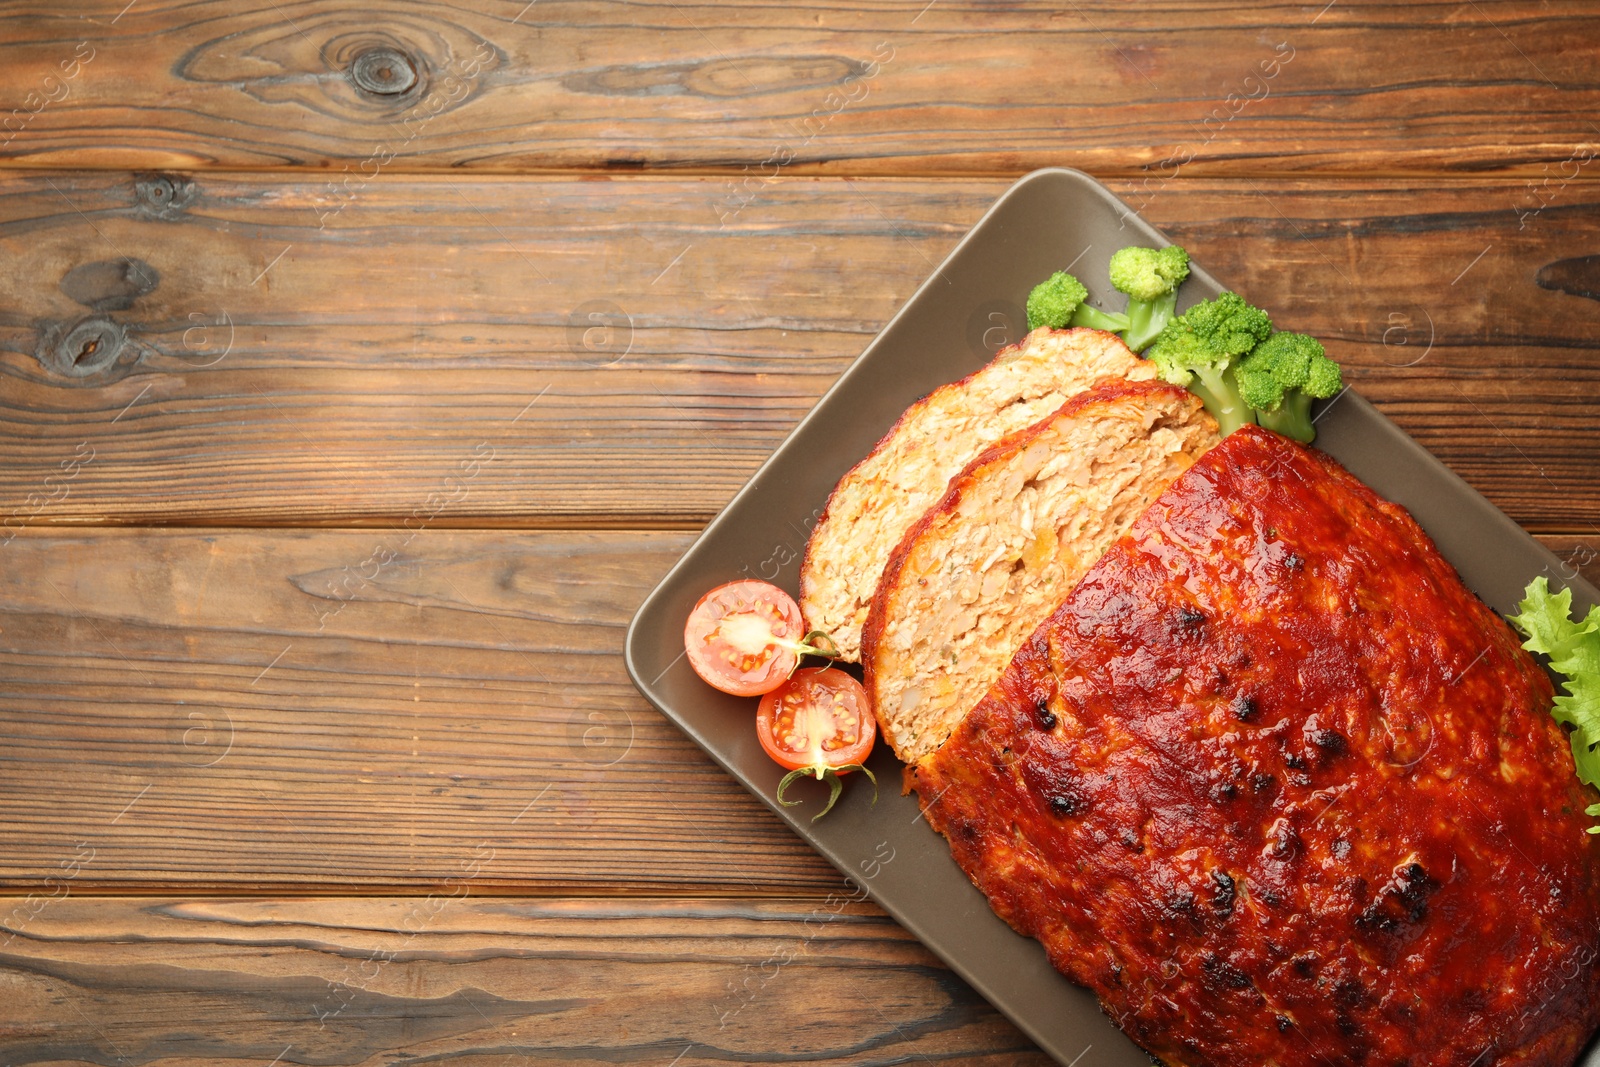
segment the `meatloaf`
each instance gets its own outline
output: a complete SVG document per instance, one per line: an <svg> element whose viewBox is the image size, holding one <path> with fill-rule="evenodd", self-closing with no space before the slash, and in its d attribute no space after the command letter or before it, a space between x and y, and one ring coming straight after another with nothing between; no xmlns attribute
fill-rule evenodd
<svg viewBox="0 0 1600 1067"><path fill-rule="evenodd" d="M863 632L862 655L865 682L882 733L901 759L911 763L934 749L979 701L1022 643L1108 548L1169 484L1219 440L1216 423L1192 393L1167 383L1119 380L1100 384L1075 397L1038 424L1002 439L951 479L945 495L907 531L886 565Z"/></svg>
<svg viewBox="0 0 1600 1067"><path fill-rule="evenodd" d="M858 661L862 628L885 562L908 528L945 492L949 479L999 438L1034 424L1095 383L1112 378L1153 379L1154 366L1134 355L1117 336L1096 329L1039 330L999 352L991 362L962 380L941 387L909 407L873 450L840 480L810 538L800 573L801 607L809 628L826 632L847 662Z"/></svg>
<svg viewBox="0 0 1600 1067"><path fill-rule="evenodd" d="M1028 640L992 690L942 747L907 773L931 824L947 837L958 862L1015 930L1041 939L1055 967L1098 994L1105 1011L1154 1056L1186 1067L1570 1064L1600 1019L1600 878L1585 806L1600 798L1577 780L1565 731L1548 715L1553 687L1504 622L1468 591L1414 521L1324 456L1256 427L1244 427L1180 477Z"/></svg>

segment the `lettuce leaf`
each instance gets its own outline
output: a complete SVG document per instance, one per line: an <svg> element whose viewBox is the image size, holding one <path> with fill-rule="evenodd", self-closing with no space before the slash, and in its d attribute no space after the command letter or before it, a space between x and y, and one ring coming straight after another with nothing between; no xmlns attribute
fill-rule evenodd
<svg viewBox="0 0 1600 1067"><path fill-rule="evenodd" d="M1547 578L1541 575L1530 582L1525 591L1525 599L1519 604L1520 612L1508 620L1527 637L1522 646L1530 651L1541 653L1554 660L1566 658L1584 633L1595 630L1598 609L1581 623L1571 620L1571 590L1563 589L1558 593L1550 593Z"/></svg>
<svg viewBox="0 0 1600 1067"><path fill-rule="evenodd" d="M1550 593L1547 579L1541 575L1528 584L1517 614L1508 619L1525 637L1523 648L1548 656L1551 668L1562 676L1564 692L1555 697L1551 713L1554 719L1573 728L1569 738L1579 779L1590 785L1600 786L1600 665L1600 606L1595 607L1580 621L1571 618L1571 590ZM1600 815L1600 804L1588 807L1585 814ZM1589 833L1600 833L1600 826L1591 827Z"/></svg>

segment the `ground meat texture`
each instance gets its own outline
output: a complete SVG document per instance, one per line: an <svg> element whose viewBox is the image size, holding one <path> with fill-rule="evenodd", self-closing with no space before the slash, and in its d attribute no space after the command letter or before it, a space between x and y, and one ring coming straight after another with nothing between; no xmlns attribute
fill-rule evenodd
<svg viewBox="0 0 1600 1067"><path fill-rule="evenodd" d="M1230 436L1169 488L1026 643L994 688L945 744L909 772L931 825L947 835L956 859L1014 929L1040 939L1057 969L1096 992L1109 1015L1156 1057L1184 1067L1570 1064L1600 1020L1600 860L1583 808L1600 797L1577 781L1564 731L1550 718L1551 683L1502 620L1470 593L1405 511L1380 499L1327 457L1253 426ZM1054 729L1040 731L1036 692L1053 690ZM1218 803L1218 781L1245 784Z"/></svg>
<svg viewBox="0 0 1600 1067"><path fill-rule="evenodd" d="M863 678L883 739L908 763L935 749L986 693L1020 645L1118 536L1126 532L1159 494L1219 440L1216 423L1193 394L1166 382L1105 381L1074 397L1038 423L1001 440L950 479L944 496L913 523L888 558L861 635ZM1203 617L1194 611L1177 614L1174 626L1196 627Z"/></svg>
<svg viewBox="0 0 1600 1067"><path fill-rule="evenodd" d="M945 493L950 478L1001 438L1035 424L1098 382L1155 378L1154 365L1140 359L1114 334L1083 328L1057 330L1042 327L999 352L991 362L960 381L945 385L910 406L869 455L841 478L809 540L800 573L800 605L809 628L827 633L846 662L858 661L862 629L886 562L908 529Z"/></svg>

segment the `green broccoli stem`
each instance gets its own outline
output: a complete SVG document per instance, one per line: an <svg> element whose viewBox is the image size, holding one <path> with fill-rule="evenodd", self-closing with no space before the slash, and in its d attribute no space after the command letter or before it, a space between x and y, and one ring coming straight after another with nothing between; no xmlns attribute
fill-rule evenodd
<svg viewBox="0 0 1600 1067"><path fill-rule="evenodd" d="M1129 324L1123 336L1130 349L1138 352L1149 346L1175 316L1176 294L1175 290L1162 297L1149 301L1130 298L1127 315Z"/></svg>
<svg viewBox="0 0 1600 1067"><path fill-rule="evenodd" d="M1304 443L1309 443L1315 438L1315 431L1310 416L1311 396L1297 388L1286 393L1278 408L1273 411L1257 411L1256 416L1259 424L1278 433Z"/></svg>
<svg viewBox="0 0 1600 1067"><path fill-rule="evenodd" d="M1081 303L1069 319L1069 325L1077 327L1086 327L1118 333L1129 328L1129 317L1118 313L1105 312L1086 303Z"/></svg>
<svg viewBox="0 0 1600 1067"><path fill-rule="evenodd" d="M1220 434L1225 437L1242 426L1255 422L1255 413L1240 397L1231 367L1221 370L1211 367L1193 367L1196 378L1188 387L1190 391L1202 399L1205 407L1218 421Z"/></svg>

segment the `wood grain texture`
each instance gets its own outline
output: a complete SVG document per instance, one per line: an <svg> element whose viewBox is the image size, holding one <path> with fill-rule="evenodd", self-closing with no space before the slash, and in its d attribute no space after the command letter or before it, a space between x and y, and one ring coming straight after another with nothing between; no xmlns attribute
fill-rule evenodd
<svg viewBox="0 0 1600 1067"><path fill-rule="evenodd" d="M720 182L390 180L387 176L336 200L323 183L204 178L186 207L158 218L132 180L97 178L17 178L6 251L32 255L3 268L31 315L2 326L8 408L0 434L27 439L25 465L1 475L0 500L22 502L85 440L94 457L47 513L66 522L114 512L125 521L351 522L406 516L440 491L454 498L436 521L481 525L534 514L548 520L598 515L695 525L722 505L983 208L994 186L904 189L932 217L915 224L881 214L886 204L838 182L787 184L770 209L723 228L715 215ZM127 311L102 314L130 328L129 365L84 379L49 371L33 353L91 311L61 290L61 279L85 264L138 259L161 281ZM841 273L876 259L895 262L843 287ZM461 462L486 457L466 493L457 493Z"/></svg>
<svg viewBox="0 0 1600 1067"><path fill-rule="evenodd" d="M1557 587L1559 583L1578 575L1600 588L1600 532L1592 531L1583 534L1553 535L1540 536L1539 540L1559 558L1560 562L1554 573L1549 576L1553 587Z"/></svg>
<svg viewBox="0 0 1600 1067"><path fill-rule="evenodd" d="M1183 169L1198 175L1309 171L1357 173L1538 172L1593 151L1600 137L1584 117L1600 105L1589 67L1600 29L1581 3L1482 2L1175 4L1134 7L1113 0L995 5L898 0L840 7L709 2L418 4L390 0L353 10L321 0L241 5L144 1L118 14L110 6L87 15L43 5L13 10L4 21L1 157L26 165L131 168L274 167L449 169L765 167L835 173L1023 172L1044 165L1071 165L1106 174ZM357 61L378 49L400 58L358 84Z"/></svg>
<svg viewBox="0 0 1600 1067"><path fill-rule="evenodd" d="M722 506L1006 186L998 181L785 179L761 186L731 219L717 217L727 185L715 180L514 180L388 176L332 193L326 183L263 175L204 175L192 180L83 175L16 175L0 180L0 281L11 295L0 325L0 524L117 523L697 527ZM1118 182L1112 186L1218 275L1291 326L1325 338L1355 387L1523 525L1558 533L1600 524L1600 453L1581 444L1600 419L1599 193L1581 181L1531 194L1523 182L1216 181ZM121 345L107 370L73 376L106 356Z"/></svg>
<svg viewBox="0 0 1600 1067"><path fill-rule="evenodd" d="M83 844L97 853L78 878L81 887L135 889L169 885L398 890L435 885L491 851L479 884L526 893L571 889L771 894L833 886L839 876L636 694L621 662L622 637L636 605L689 543L684 534L228 531L101 530L61 535L27 531L0 550L0 698L6 790L0 802L0 885L39 885Z"/></svg>
<svg viewBox="0 0 1600 1067"><path fill-rule="evenodd" d="M847 896L765 903L686 899L673 901L511 900L481 897L475 884L464 882L430 897L390 899L94 899L72 894L40 901L0 899L6 934L0 936L0 980L7 990L6 1017L0 1024L0 1060L10 1065L156 1063L172 1067L279 1064L372 1067L415 1061L471 1067L549 1063L699 1067L737 1063L879 1064L926 1061L1009 1067L1052 1062L884 914Z"/></svg>

